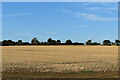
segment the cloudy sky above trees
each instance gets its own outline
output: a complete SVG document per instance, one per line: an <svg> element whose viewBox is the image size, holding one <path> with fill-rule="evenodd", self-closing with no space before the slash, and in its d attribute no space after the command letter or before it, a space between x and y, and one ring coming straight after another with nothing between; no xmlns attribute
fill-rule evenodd
<svg viewBox="0 0 120 80"><path fill-rule="evenodd" d="M3 39L11 39L16 41L17 40L21 39L25 41L30 41L33 37L37 37L40 41L46 41L48 38L59 39L63 42L65 42L66 39L70 39L73 41L84 42L89 39L91 39L94 41L98 41L100 42L105 39L109 39L112 41L114 41L118 36L118 3L116 2L44 2L11 2L9 3L5 2L2 4L3 12Z"/></svg>

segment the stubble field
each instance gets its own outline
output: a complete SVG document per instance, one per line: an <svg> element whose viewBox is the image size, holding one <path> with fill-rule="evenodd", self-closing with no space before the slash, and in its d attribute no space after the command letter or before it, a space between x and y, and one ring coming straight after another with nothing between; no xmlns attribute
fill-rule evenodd
<svg viewBox="0 0 120 80"><path fill-rule="evenodd" d="M3 46L2 49L3 50L2 55L2 61L3 72L2 77L5 78L111 78L118 77L118 47L116 46Z"/></svg>

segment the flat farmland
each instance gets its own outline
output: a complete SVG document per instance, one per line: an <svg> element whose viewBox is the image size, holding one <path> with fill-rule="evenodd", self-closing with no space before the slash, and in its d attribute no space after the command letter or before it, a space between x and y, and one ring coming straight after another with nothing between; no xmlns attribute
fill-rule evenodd
<svg viewBox="0 0 120 80"><path fill-rule="evenodd" d="M2 77L5 78L111 78L118 77L118 47L116 46L3 46L2 49L2 60L3 72Z"/></svg>

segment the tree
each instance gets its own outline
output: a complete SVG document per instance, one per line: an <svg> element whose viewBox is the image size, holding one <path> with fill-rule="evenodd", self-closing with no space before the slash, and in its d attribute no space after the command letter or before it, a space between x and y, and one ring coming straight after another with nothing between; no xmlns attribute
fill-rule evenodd
<svg viewBox="0 0 120 80"><path fill-rule="evenodd" d="M47 42L43 42L44 45L47 45Z"/></svg>
<svg viewBox="0 0 120 80"><path fill-rule="evenodd" d="M89 45L100 45L100 43L96 42L94 42Z"/></svg>
<svg viewBox="0 0 120 80"><path fill-rule="evenodd" d="M47 41L47 44L52 45L56 45L57 43L57 41L52 39L53 38L49 38Z"/></svg>
<svg viewBox="0 0 120 80"><path fill-rule="evenodd" d="M73 43L72 42L69 38L68 41L67 39L65 43L69 45Z"/></svg>
<svg viewBox="0 0 120 80"><path fill-rule="evenodd" d="M51 39L53 38L49 38L47 41L48 44L51 44L53 40Z"/></svg>
<svg viewBox="0 0 120 80"><path fill-rule="evenodd" d="M37 38L33 38L31 41L31 44L36 45L38 45L40 43L38 39Z"/></svg>
<svg viewBox="0 0 120 80"><path fill-rule="evenodd" d="M0 46L2 46L2 41L0 41Z"/></svg>
<svg viewBox="0 0 120 80"><path fill-rule="evenodd" d="M3 46L8 46L8 44L7 40L3 40L2 43Z"/></svg>
<svg viewBox="0 0 120 80"><path fill-rule="evenodd" d="M93 40L88 40L86 43L86 45L90 45L92 41Z"/></svg>
<svg viewBox="0 0 120 80"><path fill-rule="evenodd" d="M56 40L52 40L52 43L50 44L55 45L57 44L57 41Z"/></svg>
<svg viewBox="0 0 120 80"><path fill-rule="evenodd" d="M109 40L104 40L103 43L103 45L111 45L111 41Z"/></svg>
<svg viewBox="0 0 120 80"><path fill-rule="evenodd" d="M115 44L117 45L120 45L120 40L115 40Z"/></svg>
<svg viewBox="0 0 120 80"><path fill-rule="evenodd" d="M3 40L2 43L3 46L15 45L15 42L11 40Z"/></svg>
<svg viewBox="0 0 120 80"><path fill-rule="evenodd" d="M111 45L116 45L116 43L112 42L111 41Z"/></svg>
<svg viewBox="0 0 120 80"><path fill-rule="evenodd" d="M73 43L71 44L73 45L84 45L84 43L75 42Z"/></svg>
<svg viewBox="0 0 120 80"><path fill-rule="evenodd" d="M18 40L19 43L22 43L22 40Z"/></svg>
<svg viewBox="0 0 120 80"><path fill-rule="evenodd" d="M18 40L17 44L20 45L22 45L22 40Z"/></svg>
<svg viewBox="0 0 120 80"><path fill-rule="evenodd" d="M30 43L28 42L23 42L22 45L30 45Z"/></svg>
<svg viewBox="0 0 120 80"><path fill-rule="evenodd" d="M9 40L7 41L8 45L15 45L15 42L11 40Z"/></svg>
<svg viewBox="0 0 120 80"><path fill-rule="evenodd" d="M59 40L57 40L57 44L61 44L61 41Z"/></svg>

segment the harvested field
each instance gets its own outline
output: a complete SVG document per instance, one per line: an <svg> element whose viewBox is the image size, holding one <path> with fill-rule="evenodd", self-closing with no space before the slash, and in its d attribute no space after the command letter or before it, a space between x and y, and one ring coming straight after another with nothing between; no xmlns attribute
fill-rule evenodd
<svg viewBox="0 0 120 80"><path fill-rule="evenodd" d="M116 46L3 46L2 48L3 52L2 56L3 60L3 78L111 78L118 77L118 47Z"/></svg>

